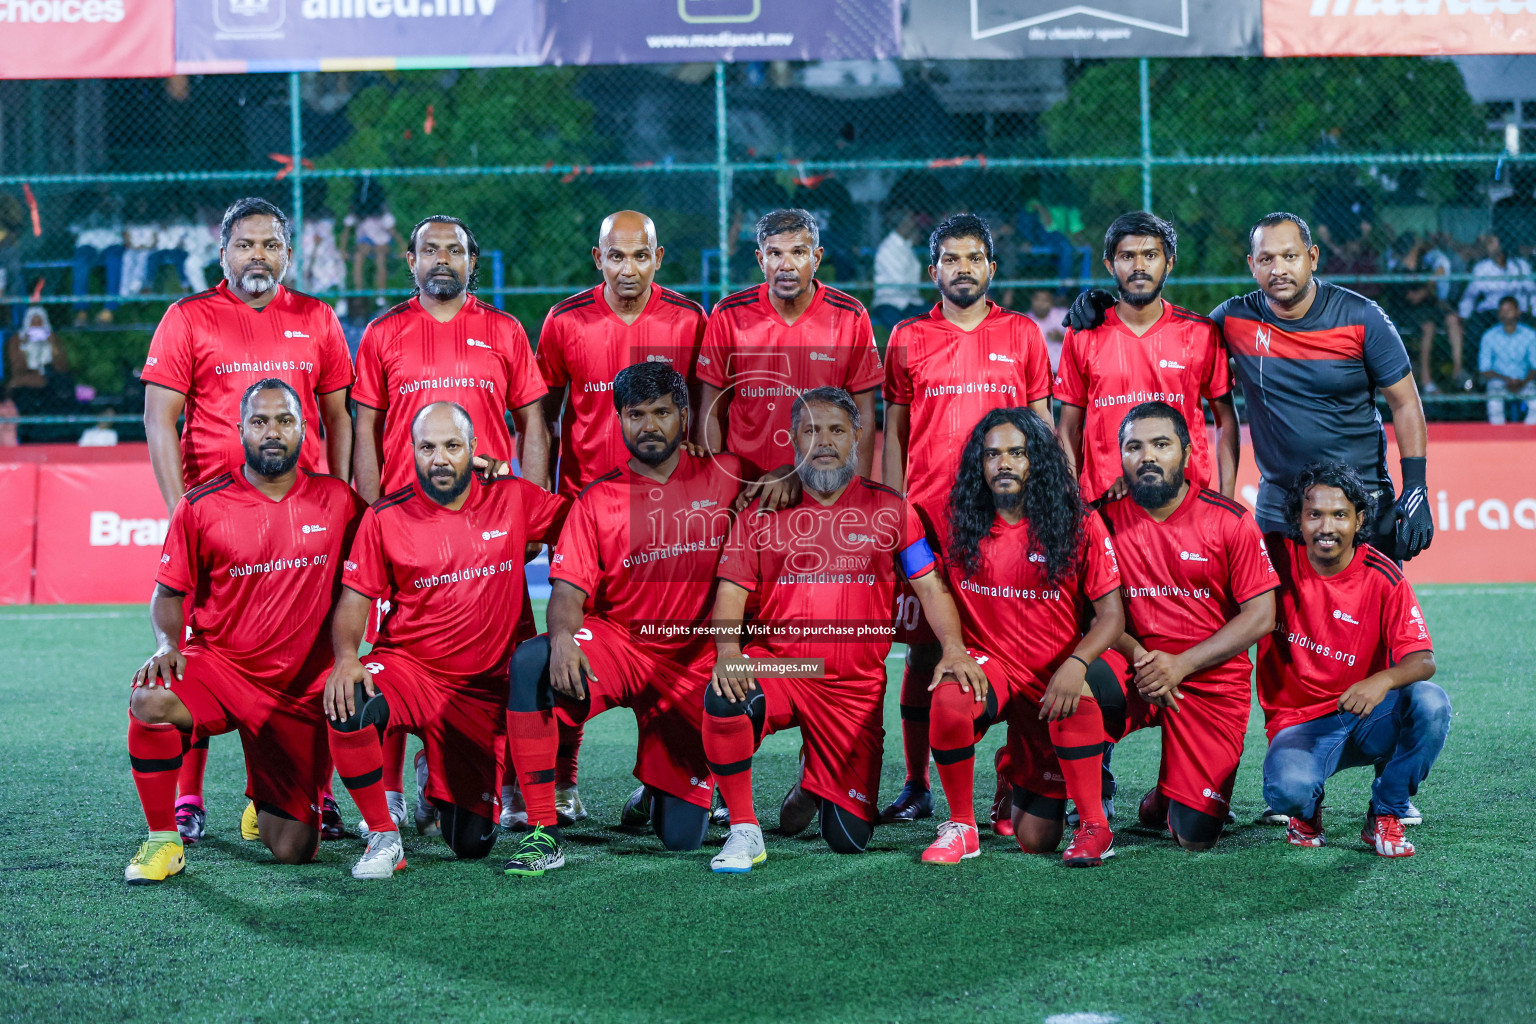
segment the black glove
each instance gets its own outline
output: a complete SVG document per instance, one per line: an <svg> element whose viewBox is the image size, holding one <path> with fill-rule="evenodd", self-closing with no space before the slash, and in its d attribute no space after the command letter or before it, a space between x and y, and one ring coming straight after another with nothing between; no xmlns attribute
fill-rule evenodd
<svg viewBox="0 0 1536 1024"><path fill-rule="evenodd" d="M1395 505L1397 556L1405 561L1414 557L1431 545L1434 532L1433 515L1429 504L1426 480L1426 457L1404 457L1400 463L1403 480L1403 491Z"/></svg>
<svg viewBox="0 0 1536 1024"><path fill-rule="evenodd" d="M1103 289L1092 288L1082 291L1071 305L1064 319L1065 326L1076 331L1090 330L1099 327L1104 321L1106 311L1117 302L1113 293Z"/></svg>

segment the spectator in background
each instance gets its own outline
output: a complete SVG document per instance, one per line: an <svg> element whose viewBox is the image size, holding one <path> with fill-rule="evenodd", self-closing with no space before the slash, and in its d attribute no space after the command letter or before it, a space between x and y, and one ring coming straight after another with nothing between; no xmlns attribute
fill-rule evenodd
<svg viewBox="0 0 1536 1024"><path fill-rule="evenodd" d="M1072 207L1048 208L1040 199L1030 201L1016 219L1016 229L1021 258L1021 271L1030 274L1045 272L1064 279L1078 278L1080 271L1079 251L1066 232L1082 231L1081 213Z"/></svg>
<svg viewBox="0 0 1536 1024"><path fill-rule="evenodd" d="M120 295L124 244L123 223L112 209L110 196L102 196L95 208L70 228L75 237L72 273L72 292L76 295L91 295L90 273L100 266L105 272L105 295ZM111 323L118 303L109 300L97 314L98 323ZM85 302L77 302L74 307L76 325L84 325L89 318Z"/></svg>
<svg viewBox="0 0 1536 1024"><path fill-rule="evenodd" d="M92 426L83 431L78 441L78 447L116 447L119 442L119 436L113 424L112 417L116 416L116 410L109 408L104 413L102 419Z"/></svg>
<svg viewBox="0 0 1536 1024"><path fill-rule="evenodd" d="M1479 370L1486 387L1488 420L1490 424L1503 425L1506 421L1505 399L1514 397L1527 402L1525 424L1536 424L1536 329L1520 322L1520 307L1515 296L1507 295L1500 298L1497 308L1498 322L1481 337L1479 352Z"/></svg>
<svg viewBox="0 0 1536 1024"><path fill-rule="evenodd" d="M346 250L350 234L354 243L352 249L352 286L354 291L362 291L364 266L369 256L373 256L375 263L373 290L382 293L386 286L388 264L395 254L404 252L405 247L381 184L365 175L356 182L350 211L345 218L340 249ZM377 307L386 306L386 297L380 293L373 304Z"/></svg>
<svg viewBox="0 0 1536 1024"><path fill-rule="evenodd" d="M1417 336L1419 343L1419 381L1422 394L1435 394L1440 390L1432 378L1432 353L1434 338L1443 325L1450 344L1452 359L1452 378L1459 381L1463 375L1463 336L1461 320L1448 301L1449 281L1416 280L1391 287L1387 292L1387 309L1406 342ZM1405 276L1445 278L1450 272L1451 262L1445 254L1410 232L1400 237L1395 247L1397 254L1391 271Z"/></svg>
<svg viewBox="0 0 1536 1024"><path fill-rule="evenodd" d="M1536 243L1536 167L1523 163L1515 163L1510 166L1510 182L1513 192L1492 204L1492 230L1516 256L1530 255Z"/></svg>
<svg viewBox="0 0 1536 1024"><path fill-rule="evenodd" d="M1057 369L1064 340L1066 308L1060 301L1059 294L1051 289L1041 288L1033 290L1027 315L1037 323L1044 337L1053 374Z"/></svg>
<svg viewBox="0 0 1536 1024"><path fill-rule="evenodd" d="M0 448L15 447L19 444L18 435L18 425L13 419L19 415L19 411L11 395L9 385L0 380Z"/></svg>
<svg viewBox="0 0 1536 1024"><path fill-rule="evenodd" d="M301 289L312 294L319 294L341 290L346 284L346 261L338 242L336 232L336 218L326 204L328 184L324 178L306 180L303 187L305 216L299 243L299 248L303 273ZM338 315L345 315L347 302L344 298L337 301Z"/></svg>
<svg viewBox="0 0 1536 1024"><path fill-rule="evenodd" d="M1332 182L1319 187L1316 199L1314 221L1317 239L1325 257L1332 251L1342 250L1352 242L1369 239L1374 227L1375 213L1373 201L1369 191L1358 184L1353 167L1340 166ZM1329 265L1327 270L1330 275L1337 276L1337 272Z"/></svg>
<svg viewBox="0 0 1536 1024"><path fill-rule="evenodd" d="M26 214L19 200L8 194L0 194L0 296L22 293L24 288L19 241Z"/></svg>
<svg viewBox="0 0 1536 1024"><path fill-rule="evenodd" d="M73 379L69 374L67 354L53 330L46 310L41 306L29 306L25 312L21 328L11 335L6 347L9 392L20 415L71 413L76 402ZM46 429L29 440L51 439L52 432Z"/></svg>
<svg viewBox="0 0 1536 1024"><path fill-rule="evenodd" d="M1531 264L1523 258L1507 255L1499 235L1490 233L1479 239L1486 255L1471 268L1473 277L1462 297L1459 309L1460 315L1475 334L1497 315L1498 306L1504 296L1513 296L1521 312L1530 312L1533 288Z"/></svg>
<svg viewBox="0 0 1536 1024"><path fill-rule="evenodd" d="M876 250L874 261L874 290L871 313L874 323L889 329L902 320L924 311L923 298L918 286L923 278L923 264L916 253L917 216L912 210L906 210Z"/></svg>

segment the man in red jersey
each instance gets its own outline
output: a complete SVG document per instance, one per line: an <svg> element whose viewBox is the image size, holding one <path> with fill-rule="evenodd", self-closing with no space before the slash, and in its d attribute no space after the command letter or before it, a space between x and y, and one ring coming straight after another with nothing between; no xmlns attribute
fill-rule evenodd
<svg viewBox="0 0 1536 1024"><path fill-rule="evenodd" d="M183 870L184 850L176 819L177 773L189 744L212 735L239 730L245 752L249 798L256 803L261 840L281 863L306 863L316 852L321 820L321 796L332 771L318 699L328 663L329 615L337 594L341 560L363 511L363 504L343 481L298 468L305 434L302 397L285 380L263 377L248 388L237 404L244 463L185 493L173 511L156 580L150 615L159 648L135 676L129 706L128 751L150 835L126 869L126 881L135 884L158 882ZM191 636L187 639L183 605L191 606Z"/></svg>
<svg viewBox="0 0 1536 1024"><path fill-rule="evenodd" d="M745 873L767 858L753 804L751 760L764 735L794 727L802 729L802 789L821 800L821 835L835 852L856 853L865 850L878 816L885 661L893 635L889 614L899 575L910 580L944 648L933 679L952 676L965 688L983 691L986 677L964 649L959 618L919 519L898 493L854 473L862 422L856 402L845 390L823 386L796 397L790 416L803 495L797 505L769 512L759 501L742 513L722 552L712 626L716 633L717 658L704 700L704 747L730 816L731 833L710 867L719 873ZM754 593L761 604L744 650L741 633L747 600Z"/></svg>
<svg viewBox="0 0 1536 1024"><path fill-rule="evenodd" d="M799 487L788 415L795 396L816 387L833 386L851 393L863 421L874 424L874 392L883 376L868 314L857 300L814 279L823 254L816 217L804 209L786 209L769 212L756 224L757 260L766 280L762 285L725 297L713 308L697 363L697 374L702 384L695 440L712 452L728 450L740 457L750 485L743 494L743 503L762 495L765 511L784 507L798 499ZM856 455L856 472L863 477L872 475L874 429L863 432Z"/></svg>
<svg viewBox="0 0 1536 1024"><path fill-rule="evenodd" d="M552 428L558 422L561 442L558 490L573 499L598 477L631 458L608 395L621 368L640 362L660 362L671 366L688 378L692 376L708 318L700 305L653 281L665 255L650 217L628 210L610 214L603 222L591 256L604 282L561 301L548 312L540 333L536 361L549 391L544 403L546 419Z"/></svg>
<svg viewBox="0 0 1536 1024"><path fill-rule="evenodd" d="M558 723L577 725L613 707L631 707L639 721L639 746L634 774L643 787L626 808L626 818L647 819L668 850L697 850L707 831L713 787L700 736L703 694L713 662L713 642L700 627L713 604L715 565L741 485L736 457L724 453L700 459L679 448L687 434L689 406L686 378L666 363L642 362L620 370L613 382L613 400L631 459L597 478L576 500L552 560L548 634L519 644L512 663L507 730L532 826L503 870L512 875L539 875L563 865L555 803Z"/></svg>
<svg viewBox="0 0 1536 1024"><path fill-rule="evenodd" d="M1348 767L1372 765L1378 769L1361 839L1383 857L1411 856L1415 851L1402 830L1411 799L1439 756L1449 730L1451 706L1445 691L1430 681L1436 664L1427 626L1412 587L1389 557L1365 542L1375 522L1368 489L1355 470L1342 462L1316 463L1302 470L1286 505L1292 536L1273 533L1265 537L1281 582L1276 630L1260 641L1256 679L1270 746L1263 767L1266 805L1289 816L1288 842L1303 847L1324 846L1321 812L1326 779Z"/></svg>
<svg viewBox="0 0 1536 1024"><path fill-rule="evenodd" d="M1124 418L1120 436L1128 496L1105 503L1100 511L1113 537L1123 584L1128 631L1116 647L1132 668L1139 699L1129 699L1126 733L1151 726L1162 728L1162 759L1158 785L1141 800L1138 817L1147 828L1168 828L1184 849L1204 851L1215 844L1225 823L1249 715L1251 666L1246 650L1274 627L1277 579L1255 522L1242 505L1213 491L1192 486L1184 474L1193 450L1184 414L1166 403L1149 402L1136 405Z"/></svg>
<svg viewBox="0 0 1536 1024"><path fill-rule="evenodd" d="M144 423L152 468L168 510L174 510L184 491L239 466L243 456L237 435L229 429L243 391L257 379L276 378L288 382L300 396L303 421L315 428L306 434L298 465L307 470L322 466L320 426L324 431L324 466L341 480L349 480L352 427L345 396L353 378L350 356L336 314L326 303L282 286L293 253L290 224L281 209L260 198L243 198L230 205L222 218L220 259L225 279L216 287L182 299L168 309L152 339L141 377L146 384ZM204 834L206 819L201 789L208 750L205 737L185 756L179 781L178 824L188 842L197 842ZM328 837L340 837L339 817L327 823ZM178 438L178 420L185 414L185 427ZM254 812L247 807L246 816L254 826Z"/></svg>
<svg viewBox="0 0 1536 1024"><path fill-rule="evenodd" d="M970 652L986 673L987 686L974 695L948 680L934 685L930 723L933 752L952 815L921 859L928 863L957 863L981 853L973 805L974 745L992 724L1006 719L1010 752L1007 775L1012 787L1011 814L1019 847L1034 854L1054 851L1064 832L1066 799L1070 796L1082 811L1081 824L1063 859L1068 866L1094 866L1113 855L1113 836L1099 804L1100 762L1109 718L1113 734L1124 719L1125 695L1114 673L1099 658L1125 631L1114 546L1099 517L1086 514L1072 468L1048 423L1026 408L991 410L975 425L964 448L949 502L949 526L943 562Z"/></svg>
<svg viewBox="0 0 1536 1024"><path fill-rule="evenodd" d="M616 374L627 365L649 361L671 366L691 380L707 320L702 307L678 293L653 283L664 256L652 219L636 211L618 211L604 219L591 256L604 281L562 301L549 311L540 334L536 360L549 391L543 402L546 420L560 438L559 493L573 499L597 478L630 458L619 424L610 407L610 394ZM560 749L556 768L556 805L562 821L571 822L587 817L576 782L582 728L562 724ZM504 825L518 813L504 800Z"/></svg>
<svg viewBox="0 0 1536 1024"><path fill-rule="evenodd" d="M1172 223L1140 210L1117 217L1106 232L1103 261L1118 284L1118 298L1098 328L1067 331L1056 381L1055 395L1062 404L1059 433L1081 477L1084 496L1091 501L1124 496L1127 486L1121 467L1119 431L1124 409L1148 401L1164 401L1183 413L1193 444L1187 479L1194 488L1213 487L1228 498L1234 495L1240 448L1240 428L1231 397L1231 383L1225 346L1215 322L1166 301L1160 296L1177 259L1177 236ZM1207 439L1202 399L1213 414L1218 432L1214 460Z"/></svg>
<svg viewBox="0 0 1536 1024"><path fill-rule="evenodd" d="M526 598L523 570L525 546L554 540L569 503L523 479L509 476L486 482L473 472L474 427L466 411L452 402L435 402L418 412L412 425L417 481L375 503L365 514L343 572L344 590L336 607L333 632L335 663L326 682L323 708L331 721L330 746L338 771L362 813L369 831L367 850L351 871L359 879L390 878L404 863L403 847L384 794L382 740L389 729L413 732L423 740L428 771L426 795L438 812L443 838L460 858L484 858L496 839L497 747L501 744L507 693L507 668L515 641L508 624L518 622ZM394 608L365 664L358 656L372 601L388 599Z"/></svg>
<svg viewBox="0 0 1536 1024"><path fill-rule="evenodd" d="M986 222L973 214L957 214L937 225L930 238L930 276L940 292L940 302L924 315L904 320L892 332L886 355L883 481L907 494L936 548L942 549L947 501L959 467L959 456L976 422L995 407L1026 406L1049 424L1051 387L1049 356L1038 326L1027 316L1005 309L986 297L996 267L992 235ZM921 616L917 597L903 587L896 606L897 640L908 645L900 702L907 779L899 796L882 812L882 821L910 821L933 814L929 780L929 682L941 649Z"/></svg>
<svg viewBox="0 0 1536 1024"><path fill-rule="evenodd" d="M539 404L545 392L526 333L516 319L472 295L478 268L479 246L467 225L460 219L439 214L425 218L411 231L406 259L418 292L368 324L357 354L358 379L352 396L357 406L355 458L358 492L371 503L410 485L414 475L410 431L415 414L431 402L451 401L466 409L479 430L476 454L506 463L518 454L504 415L509 411L521 442L520 475L541 487L549 487L549 438ZM403 786L406 733L392 732L385 745L386 799L398 824L407 814ZM415 818L418 830L430 835L436 828L432 806L425 798L425 759L417 755L418 793ZM527 602L518 638L532 636L537 630Z"/></svg>

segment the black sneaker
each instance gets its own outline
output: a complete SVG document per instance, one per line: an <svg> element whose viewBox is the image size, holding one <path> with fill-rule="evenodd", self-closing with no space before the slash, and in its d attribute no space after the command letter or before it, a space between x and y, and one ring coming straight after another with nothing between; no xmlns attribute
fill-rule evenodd
<svg viewBox="0 0 1536 1024"><path fill-rule="evenodd" d="M562 867L566 861L559 843L557 831L546 830L543 826L538 826L522 836L511 858L504 865L504 873L508 875L532 877L542 876L546 871Z"/></svg>
<svg viewBox="0 0 1536 1024"><path fill-rule="evenodd" d="M933 816L933 802L931 789L909 780L903 788L896 799L881 812L880 823L884 824L902 822L910 822Z"/></svg>
<svg viewBox="0 0 1536 1024"><path fill-rule="evenodd" d="M345 829L339 808L333 796L327 795L322 799L320 837L324 841L345 839Z"/></svg>

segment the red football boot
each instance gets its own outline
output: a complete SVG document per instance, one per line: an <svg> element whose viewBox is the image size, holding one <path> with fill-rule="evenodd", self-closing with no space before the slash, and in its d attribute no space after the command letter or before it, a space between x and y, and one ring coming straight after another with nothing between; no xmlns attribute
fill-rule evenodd
<svg viewBox="0 0 1536 1024"><path fill-rule="evenodd" d="M1084 867L1099 866L1107 859L1115 855L1113 844L1113 832L1106 826L1091 822L1079 827L1063 856L1064 865L1071 867Z"/></svg>

